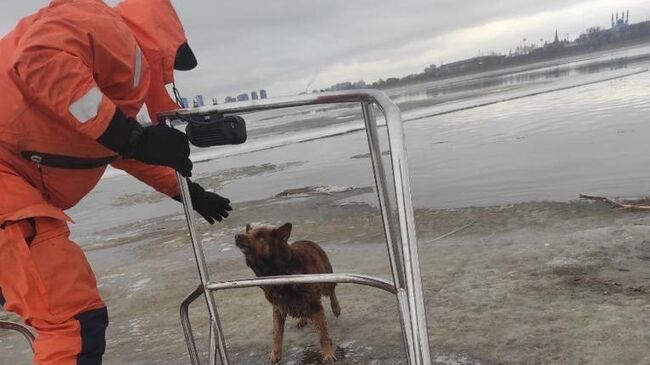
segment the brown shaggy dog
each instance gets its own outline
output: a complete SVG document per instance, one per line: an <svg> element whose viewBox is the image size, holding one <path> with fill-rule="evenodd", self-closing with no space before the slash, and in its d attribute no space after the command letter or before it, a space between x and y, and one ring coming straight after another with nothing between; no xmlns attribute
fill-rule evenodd
<svg viewBox="0 0 650 365"><path fill-rule="evenodd" d="M326 254L317 244L309 241L299 241L289 244L288 240L293 226L288 223L276 229L262 227L254 229L249 225L246 226L246 233L235 236L236 244L245 256L247 265L251 268L258 277L301 274L332 273L332 267ZM287 315L300 319L299 328L305 326L311 319L319 335L324 363L336 361L332 341L329 336L324 311L321 302L321 296L329 296L332 310L337 318L340 314L340 308L335 292L335 284L301 284L279 286L262 288L267 299L273 306L273 347L268 359L272 363L277 363L281 360L284 328Z"/></svg>

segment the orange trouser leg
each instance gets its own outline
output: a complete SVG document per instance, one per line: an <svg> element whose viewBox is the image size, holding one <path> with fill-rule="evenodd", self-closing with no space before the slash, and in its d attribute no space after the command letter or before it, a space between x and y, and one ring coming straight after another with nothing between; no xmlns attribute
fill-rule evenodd
<svg viewBox="0 0 650 365"><path fill-rule="evenodd" d="M108 324L107 312L98 292L94 275L81 249L73 242L69 240L69 232L66 223L52 218L38 217L33 220L36 233L32 239L25 221L9 225L0 231L0 287L5 300L4 308L19 315L37 331L34 361L40 365L100 365L105 346L105 331Z"/></svg>

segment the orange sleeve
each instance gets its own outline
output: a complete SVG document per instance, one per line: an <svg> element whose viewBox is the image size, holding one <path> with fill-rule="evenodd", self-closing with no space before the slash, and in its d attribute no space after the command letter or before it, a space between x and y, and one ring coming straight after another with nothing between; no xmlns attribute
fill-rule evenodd
<svg viewBox="0 0 650 365"><path fill-rule="evenodd" d="M21 39L12 60L11 76L30 105L40 109L55 121L64 123L93 139L97 139L106 129L115 111L115 105L101 91L94 79L93 70L94 55L92 45L92 35L75 24L72 19L66 19L50 17L36 21Z"/></svg>
<svg viewBox="0 0 650 365"><path fill-rule="evenodd" d="M149 165L139 161L131 159L120 159L110 164L115 168L125 171L139 180L152 187L159 192L171 197L178 196L180 193L175 171L171 168L160 166Z"/></svg>

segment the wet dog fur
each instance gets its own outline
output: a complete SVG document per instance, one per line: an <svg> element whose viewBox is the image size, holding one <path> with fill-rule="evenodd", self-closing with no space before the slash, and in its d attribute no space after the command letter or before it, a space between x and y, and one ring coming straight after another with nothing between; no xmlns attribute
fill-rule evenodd
<svg viewBox="0 0 650 365"><path fill-rule="evenodd" d="M286 275L332 273L332 267L327 255L316 243L308 241L298 241L288 244L292 226L289 222L278 228L259 227L253 228L247 224L245 234L240 234L235 237L236 244L245 256L246 263L258 277ZM298 328L304 327L310 320L314 325L320 338L320 342L324 363L336 361L333 344L329 335L324 311L320 297L329 296L332 311L337 318L340 314L340 307L335 292L336 284L327 284L309 284L274 286L262 288L266 298L273 306L273 343L272 350L269 355L269 361L274 364L280 361L282 354L283 335L287 315L299 319Z"/></svg>

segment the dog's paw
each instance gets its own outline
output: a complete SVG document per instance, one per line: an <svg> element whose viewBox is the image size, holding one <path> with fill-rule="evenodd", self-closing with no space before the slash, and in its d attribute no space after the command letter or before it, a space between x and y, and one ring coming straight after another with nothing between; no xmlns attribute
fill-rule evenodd
<svg viewBox="0 0 650 365"><path fill-rule="evenodd" d="M272 351L271 352L268 357L269 363L273 364L277 364L281 359L281 357L282 357L280 352Z"/></svg>
<svg viewBox="0 0 650 365"><path fill-rule="evenodd" d="M333 309L333 313L337 318L340 317L341 313L341 311L340 306L339 308L338 306Z"/></svg>
<svg viewBox="0 0 650 365"><path fill-rule="evenodd" d="M299 319L301 320L297 323L296 327L300 329L306 327L309 323L309 321L308 320L303 318L304 319Z"/></svg>
<svg viewBox="0 0 650 365"><path fill-rule="evenodd" d="M331 363L336 361L337 359L333 350L328 350L330 351L324 351L323 354L323 361L321 361L325 364Z"/></svg>

